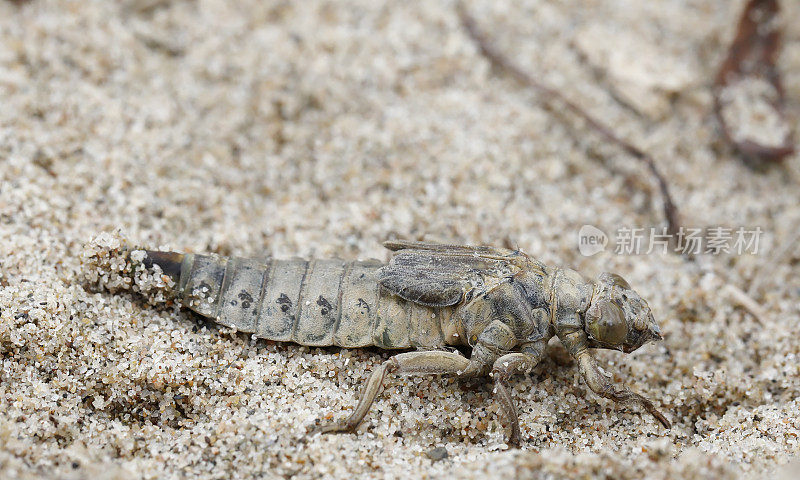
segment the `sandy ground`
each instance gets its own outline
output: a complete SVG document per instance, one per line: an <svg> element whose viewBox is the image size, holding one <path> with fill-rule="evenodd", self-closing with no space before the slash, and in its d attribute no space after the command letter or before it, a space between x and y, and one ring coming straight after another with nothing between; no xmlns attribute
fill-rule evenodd
<svg viewBox="0 0 800 480"><path fill-rule="evenodd" d="M798 250L775 256L798 231L800 156L758 173L747 167L720 142L711 112L710 82L733 32L742 1L475 1L467 6L508 55L652 153L669 179L687 225L762 228L758 255L704 255L691 262L670 254L581 256L576 233L586 223L611 233L622 227L662 227L657 188L641 166L567 115L543 109L535 94L493 71L461 29L452 3L193 1L76 2L35 0L21 7L0 3L0 478L131 478L374 477L471 478L763 478L780 469L797 470L800 383ZM616 379L654 399L674 423L671 430L592 394L558 348L531 374L515 379L513 394L520 410L524 447L509 451L490 383L408 377L389 383L356 435L306 437L305 429L319 418L339 418L355 405L359 385L387 353L313 348L259 341L205 322L186 311L151 306L139 296L86 290L81 257L90 238L118 231L133 244L241 256L388 258L379 241L393 237L518 246L545 262L572 266L591 278L603 271L621 272L651 304L666 339L627 355L604 351L597 354ZM781 63L792 118L800 113L800 23L788 21ZM728 284L747 291L756 280L753 296L766 312L757 319L732 300ZM798 3L785 1L785 19L800 16ZM427 453L441 446L447 458L432 461Z"/></svg>

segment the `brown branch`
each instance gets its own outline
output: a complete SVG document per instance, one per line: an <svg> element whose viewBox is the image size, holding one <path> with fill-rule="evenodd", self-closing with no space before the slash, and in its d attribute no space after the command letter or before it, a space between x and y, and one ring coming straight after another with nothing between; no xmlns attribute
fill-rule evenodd
<svg viewBox="0 0 800 480"><path fill-rule="evenodd" d="M761 161L779 161L794 152L794 139L790 129L782 140L782 144L768 144L761 140L756 140L738 136L723 114L726 108L731 108L732 99L723 99L725 90L735 86L745 79L762 79L769 83L773 90L767 100L774 113L781 121L786 122L784 111L784 94L779 73L776 67L781 39L781 32L778 26L779 5L777 0L750 0L744 8L739 21L736 36L730 46L727 57L721 65L714 82L714 113L721 127L722 138L740 153L746 161L756 164ZM732 94L741 93L731 90Z"/></svg>
<svg viewBox="0 0 800 480"><path fill-rule="evenodd" d="M578 117L584 120L591 128L608 141L617 145L630 155L644 163L656 180L663 200L663 212L667 222L668 232L672 235L677 234L680 224L678 211L673 200L666 180L659 170L653 158L643 150L615 134L610 127L588 113L557 90L542 83L513 63L502 53L497 49L479 28L475 20L467 11L463 4L459 2L457 7L461 22L468 34L478 46L482 55L488 59L492 65L506 72L519 83L533 89L539 93L543 102L552 108L552 103L558 101L565 105L568 110Z"/></svg>

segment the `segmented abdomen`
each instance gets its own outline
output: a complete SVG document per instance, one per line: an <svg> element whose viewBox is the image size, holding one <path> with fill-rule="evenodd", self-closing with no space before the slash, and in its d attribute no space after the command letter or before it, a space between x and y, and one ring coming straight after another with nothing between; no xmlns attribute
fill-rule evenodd
<svg viewBox="0 0 800 480"><path fill-rule="evenodd" d="M337 346L352 348L374 345L381 348L392 349L416 347L435 348L445 345L441 322L450 320L452 308L431 308L409 302L383 291L378 284L378 269L384 265L378 261L307 260L297 259L260 261L249 259L187 254L182 256L178 285L183 305L218 322L269 340L293 342L310 346ZM154 263L165 266L158 258L174 254L148 252Z"/></svg>

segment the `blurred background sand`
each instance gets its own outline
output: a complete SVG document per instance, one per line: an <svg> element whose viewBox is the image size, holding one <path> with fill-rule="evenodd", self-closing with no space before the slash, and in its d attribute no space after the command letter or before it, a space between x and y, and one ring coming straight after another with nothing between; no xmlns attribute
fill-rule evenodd
<svg viewBox="0 0 800 480"><path fill-rule="evenodd" d="M702 256L691 263L675 255L579 255L576 232L586 223L611 234L622 227L662 227L658 190L642 166L565 113L545 110L535 93L493 70L464 33L452 2L302 2L141 0L121 2L35 1L19 6L0 1L0 473L1 478L152 478L351 477L359 473L378 477L553 478L717 478L764 477L795 459L800 441L797 250L770 261L798 230L798 155L760 173L747 168L719 139L711 111L710 83L730 41L743 1L468 1L467 8L509 57L650 152L668 178L686 225L762 228L759 255ZM675 425L667 433L651 419L594 396L557 348L534 372L513 382L525 442L522 451L506 450L504 428L488 383L412 377L389 383L356 435L305 437L305 428L319 418L338 418L355 405L358 389L385 352L314 349L257 341L204 322L188 312L149 307L140 297L86 291L79 257L92 236L117 230L133 244L241 256L389 258L379 242L394 237L519 247L545 262L570 266L593 278L601 271L620 272L651 304L666 339L629 355L601 351L598 356L618 380L655 400ZM800 113L800 23L800 4L784 1L785 44L780 62L792 119ZM732 301L727 284L746 291L757 276L762 286L752 294L766 312L759 320ZM426 453L443 446L447 457L433 461Z"/></svg>

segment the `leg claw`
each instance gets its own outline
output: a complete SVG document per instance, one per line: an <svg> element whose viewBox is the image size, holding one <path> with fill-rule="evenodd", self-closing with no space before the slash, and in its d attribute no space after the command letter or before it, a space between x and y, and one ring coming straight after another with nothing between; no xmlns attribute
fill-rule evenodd
<svg viewBox="0 0 800 480"><path fill-rule="evenodd" d="M344 423L335 422L334 423L319 425L309 428L308 435L322 434L335 433L354 433L357 428Z"/></svg>

